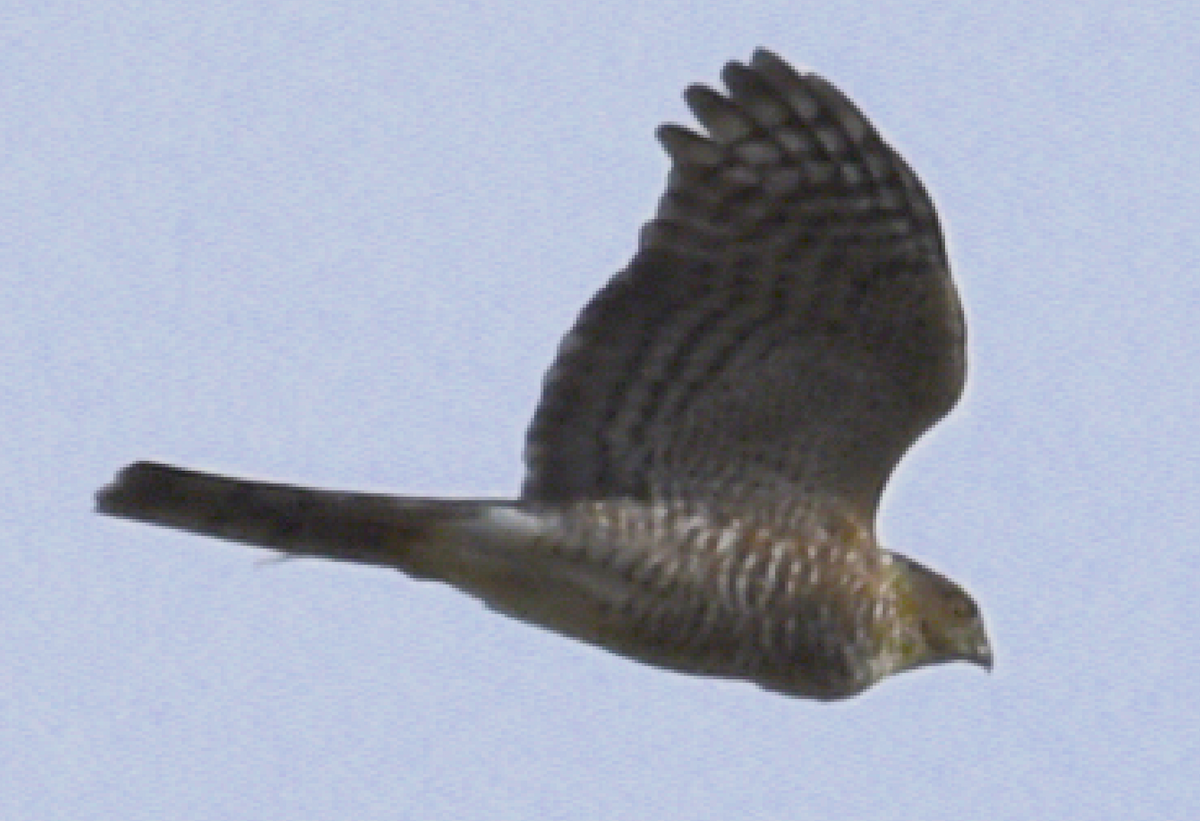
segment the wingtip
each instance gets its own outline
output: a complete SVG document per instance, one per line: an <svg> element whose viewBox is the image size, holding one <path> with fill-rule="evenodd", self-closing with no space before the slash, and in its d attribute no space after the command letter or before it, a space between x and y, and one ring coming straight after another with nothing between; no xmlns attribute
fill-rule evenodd
<svg viewBox="0 0 1200 821"><path fill-rule="evenodd" d="M777 64L785 62L772 50L762 46L755 48L751 55L750 64L756 67L772 63Z"/></svg>

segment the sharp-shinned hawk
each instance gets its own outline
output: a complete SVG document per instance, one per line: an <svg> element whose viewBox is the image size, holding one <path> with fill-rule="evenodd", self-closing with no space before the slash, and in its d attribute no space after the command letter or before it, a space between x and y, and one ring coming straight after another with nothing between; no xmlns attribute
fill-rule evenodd
<svg viewBox="0 0 1200 821"><path fill-rule="evenodd" d="M524 490L516 500L428 499L342 492L234 479L145 462L129 465L96 497L100 512L305 555L384 566L455 586L504 613L647 663L689 673L745 679L788 694L829 700L857 694L886 676L926 664L964 659L990 668L991 651L977 605L957 584L876 542L875 515L884 484L907 448L957 402L965 378L964 325L934 207L916 176L847 98L819 76L800 73L762 49L746 64L731 61L722 72L727 94L696 84L684 96L707 134L668 124L657 133L672 161L666 192L630 263L590 302L562 343L528 434Z"/></svg>

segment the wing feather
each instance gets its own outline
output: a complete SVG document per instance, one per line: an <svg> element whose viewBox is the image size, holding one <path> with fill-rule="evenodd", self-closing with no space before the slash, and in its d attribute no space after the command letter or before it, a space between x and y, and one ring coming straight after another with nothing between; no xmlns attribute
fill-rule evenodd
<svg viewBox="0 0 1200 821"><path fill-rule="evenodd" d="M933 204L913 172L848 99L821 77L798 73L771 53L759 50L747 66L733 61L722 71L727 95L699 85L684 94L706 134L667 124L657 133L672 162L666 191L632 261L585 307L550 368L527 441L525 498L552 502L588 498L667 498L681 494L716 499L751 493L766 501L831 495L871 516L887 478L908 447L958 401L965 375L964 326Z"/></svg>

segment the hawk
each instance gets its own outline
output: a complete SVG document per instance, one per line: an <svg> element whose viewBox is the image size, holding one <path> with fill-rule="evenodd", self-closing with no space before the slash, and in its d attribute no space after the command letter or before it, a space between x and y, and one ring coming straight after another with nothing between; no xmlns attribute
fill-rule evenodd
<svg viewBox="0 0 1200 821"><path fill-rule="evenodd" d="M653 665L686 673L747 680L789 695L827 700L857 695L883 678L924 665L960 660L991 667L991 652L979 610L970 595L947 578L876 542L875 516L885 482L908 447L956 404L965 378L964 323L933 204L913 172L848 99L822 77L796 71L772 53L759 49L748 63L729 62L721 75L728 92L694 84L684 94L704 133L666 124L656 134L672 160L666 191L630 263L591 300L561 344L528 433L525 484L517 499L440 499L353 493L222 477L149 462L128 465L96 497L99 512L307 556L378 565L451 585L505 614Z"/></svg>

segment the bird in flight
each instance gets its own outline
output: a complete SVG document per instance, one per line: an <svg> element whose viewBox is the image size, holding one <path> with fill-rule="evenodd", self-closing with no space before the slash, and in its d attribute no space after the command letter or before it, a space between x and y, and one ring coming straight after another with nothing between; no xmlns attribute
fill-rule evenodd
<svg viewBox="0 0 1200 821"><path fill-rule="evenodd" d="M933 204L913 172L850 101L824 78L796 71L772 53L759 49L747 63L729 62L721 73L727 92L695 84L684 95L702 130L666 124L657 133L672 162L665 193L630 262L586 306L558 349L527 437L527 479L516 499L438 499L345 492L224 477L145 461L127 466L96 497L102 513L307 556L382 566L451 585L500 612L648 664L687 673L746 680L789 695L826 700L852 697L890 675L937 662L968 661L989 669L993 660L981 615L973 598L953 581L877 542L874 519L885 482L909 446L957 403L965 377L965 326Z"/></svg>

